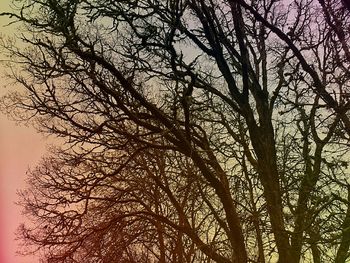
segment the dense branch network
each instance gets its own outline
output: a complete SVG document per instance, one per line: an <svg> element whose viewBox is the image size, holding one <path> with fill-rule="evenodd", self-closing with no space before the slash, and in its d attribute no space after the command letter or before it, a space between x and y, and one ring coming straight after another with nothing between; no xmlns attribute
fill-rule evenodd
<svg viewBox="0 0 350 263"><path fill-rule="evenodd" d="M347 165L350 133L349 108L349 14L344 1L312 0L279 1L209 0L137 0L133 1L87 0L22 1L20 9L9 15L26 27L21 38L26 48L22 49L4 41L3 48L13 60L13 77L24 88L22 93L12 93L3 99L1 107L19 121L30 121L42 132L59 138L64 144L42 160L41 164L29 172L29 188L22 192L22 205L34 224L20 227L20 234L29 252L40 248L44 260L51 262L217 262L221 263L272 262L326 262L345 263L349 256L350 188ZM17 75L15 67L22 68Z"/></svg>

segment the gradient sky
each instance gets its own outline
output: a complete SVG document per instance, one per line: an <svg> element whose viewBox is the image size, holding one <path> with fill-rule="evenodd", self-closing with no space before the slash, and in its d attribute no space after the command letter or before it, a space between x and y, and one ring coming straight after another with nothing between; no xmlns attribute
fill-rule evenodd
<svg viewBox="0 0 350 263"><path fill-rule="evenodd" d="M0 263L37 263L38 259L31 257L24 257L16 256L16 251L18 248L14 233L19 224L26 220L21 214L21 208L14 204L17 200L16 192L25 186L25 174L27 169L35 165L43 154L45 147L45 142L32 128L18 125L9 119L0 112ZM9 81L3 76L4 68L0 63L0 95L6 94L10 90L16 87L7 85ZM14 26L5 26L8 22L6 17L0 17L0 31L1 35L10 35L16 32ZM9 10L9 4L12 0L0 0L0 13Z"/></svg>

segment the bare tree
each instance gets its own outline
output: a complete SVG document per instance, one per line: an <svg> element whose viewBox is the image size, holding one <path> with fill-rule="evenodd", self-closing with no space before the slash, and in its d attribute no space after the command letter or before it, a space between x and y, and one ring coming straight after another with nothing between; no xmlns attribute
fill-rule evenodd
<svg viewBox="0 0 350 263"><path fill-rule="evenodd" d="M302 260L345 262L349 255L348 224L348 200L340 191L348 188L346 164L350 126L348 111L349 70L347 13L340 1L319 1L303 0L285 1L201 0L136 1L84 0L31 0L22 3L18 11L10 15L25 26L21 39L28 48L20 49L10 43L3 45L21 71L12 75L24 87L24 92L12 94L3 100L3 108L20 120L31 121L40 131L63 138L64 146L31 173L30 187L23 195L23 204L36 223L33 229L24 227L22 233L25 240L37 247L47 248L45 256L51 262L80 262L83 257L95 262L236 262L278 262L295 263Z"/></svg>

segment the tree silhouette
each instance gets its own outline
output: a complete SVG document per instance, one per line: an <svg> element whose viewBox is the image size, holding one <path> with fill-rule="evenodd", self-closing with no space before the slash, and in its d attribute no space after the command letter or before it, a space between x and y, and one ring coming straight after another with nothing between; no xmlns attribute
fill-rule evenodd
<svg viewBox="0 0 350 263"><path fill-rule="evenodd" d="M9 41L2 45L14 63L13 76L24 88L22 93L13 93L3 99L3 108L19 120L30 121L42 132L61 138L63 144L29 173L29 188L22 192L22 204L34 223L19 230L26 245L42 249L44 259L50 262L257 262L345 262L349 256L349 213L347 167L350 124L348 113L349 103L349 16L341 1L315 1L171 0L158 1L146 0L126 1L94 0L24 0L18 11L10 15L25 27L21 39L26 48L18 48Z"/></svg>

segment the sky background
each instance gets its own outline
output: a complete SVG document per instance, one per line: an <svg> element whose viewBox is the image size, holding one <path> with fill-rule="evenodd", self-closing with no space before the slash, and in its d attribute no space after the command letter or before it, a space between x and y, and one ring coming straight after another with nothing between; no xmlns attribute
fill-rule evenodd
<svg viewBox="0 0 350 263"><path fill-rule="evenodd" d="M21 207L15 205L17 198L16 192L25 186L25 174L29 167L32 167L39 161L45 150L45 140L30 127L26 127L22 125L17 125L15 122L11 121L0 111L0 263L35 263L39 262L37 258L16 256L16 252L18 249L18 243L15 239L15 231L21 222L25 222L26 218L21 213ZM0 97L10 91L18 88L13 85L9 85L10 81L4 77L5 67L0 62ZM6 26L8 23L8 18L4 17L0 17L0 32L2 36L10 36L16 33L15 26ZM0 0L0 13L8 11L11 0ZM3 59L3 57L0 50L0 59Z"/></svg>

